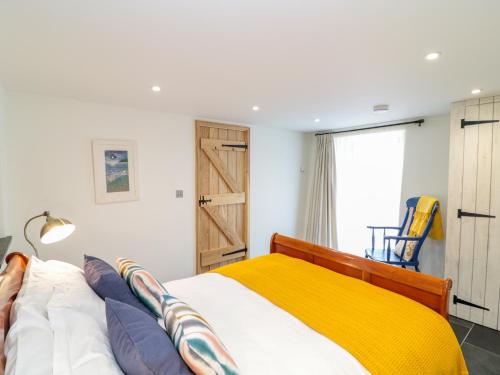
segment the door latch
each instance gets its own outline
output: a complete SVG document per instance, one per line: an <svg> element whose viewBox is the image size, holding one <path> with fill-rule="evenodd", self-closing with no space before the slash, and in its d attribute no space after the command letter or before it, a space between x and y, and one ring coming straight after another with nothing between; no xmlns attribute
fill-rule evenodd
<svg viewBox="0 0 500 375"><path fill-rule="evenodd" d="M204 195L202 195L200 200L199 201L199 206L201 206L210 202L212 202L212 200L210 199L206 199Z"/></svg>

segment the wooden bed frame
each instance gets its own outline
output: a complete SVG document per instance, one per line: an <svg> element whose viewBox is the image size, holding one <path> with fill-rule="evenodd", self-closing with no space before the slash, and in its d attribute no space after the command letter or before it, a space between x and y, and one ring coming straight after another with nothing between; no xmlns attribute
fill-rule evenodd
<svg viewBox="0 0 500 375"><path fill-rule="evenodd" d="M328 248L274 233L271 239L270 253L280 253L291 257L298 258L348 276L356 278L407 297L416 301L434 310L448 320L448 299L452 283L452 279L442 279L432 276L374 261L334 250Z"/></svg>
<svg viewBox="0 0 500 375"><path fill-rule="evenodd" d="M10 254L6 257L7 267L0 275L0 359L0 375L3 375L5 366L4 343L5 338L10 327L10 313L11 307L22 285L23 277L28 261L28 257L23 254L16 252Z"/></svg>
<svg viewBox="0 0 500 375"><path fill-rule="evenodd" d="M364 281L410 298L436 311L444 317L448 319L448 297L452 283L450 279L445 280L431 276L373 261L281 235L274 233L271 239L270 252L284 254L291 257L298 258L348 276L360 279ZM4 373L5 360L4 355L4 341L10 326L9 320L11 307L21 287L24 274L28 261L28 257L21 253L16 252L8 255L6 259L7 267L0 275L0 326L3 332L0 333L0 375Z"/></svg>

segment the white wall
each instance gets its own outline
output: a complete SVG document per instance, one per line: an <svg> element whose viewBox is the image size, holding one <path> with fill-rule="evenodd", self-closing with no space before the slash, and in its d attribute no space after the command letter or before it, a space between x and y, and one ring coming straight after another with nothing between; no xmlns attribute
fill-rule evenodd
<svg viewBox="0 0 500 375"><path fill-rule="evenodd" d="M405 200L413 196L430 195L437 197L440 201L444 227L446 223L447 193L448 185L448 161L449 139L449 115L441 116L425 118L425 123L420 127L413 125L406 127L405 150L401 204L401 215L405 215ZM421 272L442 277L444 274L445 240L437 241L427 238L420 252Z"/></svg>
<svg viewBox="0 0 500 375"><path fill-rule="evenodd" d="M118 256L135 258L164 281L192 275L195 269L195 178L194 121L191 117L12 92L8 92L6 98L7 128L6 169L4 175L6 182L6 230L15 236L11 248L29 252L29 248L22 235L23 223L30 217L49 208L53 214L71 219L77 226L76 232L66 240L49 246L39 245L40 257L59 259L81 265L83 253L93 254L112 262ZM295 236L297 228L298 195L303 185L299 171L304 136L300 133L253 126L251 130L251 162L250 239L252 256L268 252L270 234L275 231ZM91 144L92 138L111 138L134 139L138 141L139 178L141 199L136 202L96 205L94 201ZM38 222L31 226L31 238L37 238L37 233L43 222ZM184 199L175 199L175 189L184 189Z"/></svg>
<svg viewBox="0 0 500 375"><path fill-rule="evenodd" d="M5 102L5 95L4 88L0 82L0 237L3 237L5 234L5 229L4 206L4 188L5 180L3 172L4 168L5 150L5 110L4 106Z"/></svg>
<svg viewBox="0 0 500 375"><path fill-rule="evenodd" d="M299 236L304 208L304 192L307 186L307 171L301 172L301 168L305 168L308 153L307 149L308 145L305 134L268 128L261 128L253 127L251 131L251 173L250 228L252 256L262 255L269 252L269 244L272 233L277 232L295 237Z"/></svg>

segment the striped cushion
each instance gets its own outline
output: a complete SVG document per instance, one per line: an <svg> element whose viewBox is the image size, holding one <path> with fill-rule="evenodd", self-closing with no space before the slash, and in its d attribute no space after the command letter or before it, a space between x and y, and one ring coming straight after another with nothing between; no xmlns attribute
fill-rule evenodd
<svg viewBox="0 0 500 375"><path fill-rule="evenodd" d="M164 286L147 271L135 262L131 260L123 258L118 258L116 262L121 276L123 277L136 297L152 311L158 317L162 317L162 311L161 304L162 296L168 293Z"/></svg>
<svg viewBox="0 0 500 375"><path fill-rule="evenodd" d="M163 316L167 333L172 340L176 348L185 362L196 375L205 375L209 374L220 375L233 375L240 374L236 364L222 343L209 325L200 314L183 302L172 296L165 294L163 298L162 306Z"/></svg>
<svg viewBox="0 0 500 375"><path fill-rule="evenodd" d="M209 325L202 316L186 304L172 296L168 292L150 273L131 260L119 258L117 264L120 273L127 283L134 294L159 317L163 316L167 333L181 356L194 374L199 375L238 375L239 371L233 359Z"/></svg>

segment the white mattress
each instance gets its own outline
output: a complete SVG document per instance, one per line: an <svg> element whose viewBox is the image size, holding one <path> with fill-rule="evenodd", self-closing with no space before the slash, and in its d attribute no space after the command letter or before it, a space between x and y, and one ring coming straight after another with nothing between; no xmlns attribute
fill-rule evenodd
<svg viewBox="0 0 500 375"><path fill-rule="evenodd" d="M187 303L205 317L234 358L242 373L247 375L314 374L346 374L353 375L369 373L352 355L335 343L310 328L288 313L234 280L217 274L204 274L189 278L172 281L164 284L172 295Z"/></svg>

